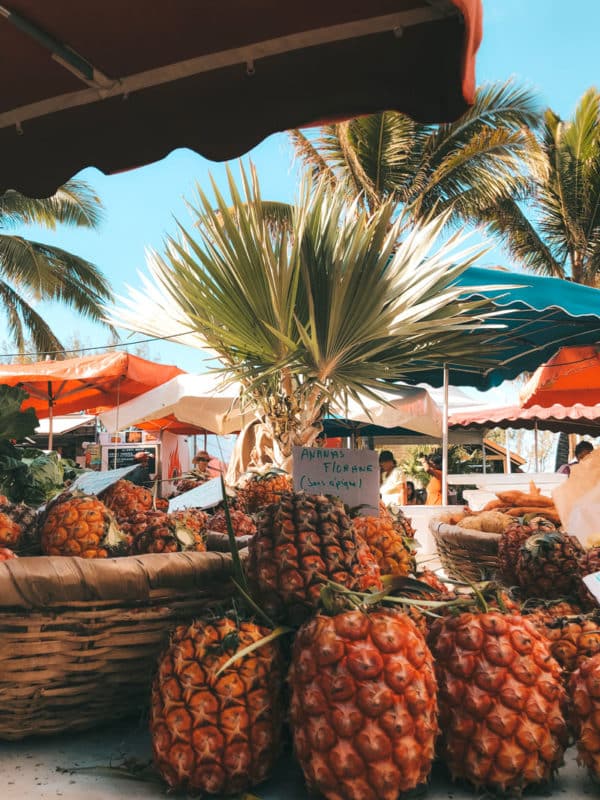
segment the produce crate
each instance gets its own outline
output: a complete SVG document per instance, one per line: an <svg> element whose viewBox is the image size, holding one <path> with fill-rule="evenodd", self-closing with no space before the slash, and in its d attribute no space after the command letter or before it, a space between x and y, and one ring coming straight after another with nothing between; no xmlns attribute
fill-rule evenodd
<svg viewBox="0 0 600 800"><path fill-rule="evenodd" d="M430 520L429 526L434 538L438 555L448 578L459 581L477 581L492 579L498 568L498 545L502 534L484 532L463 528L458 525L449 524L435 517Z"/></svg>
<svg viewBox="0 0 600 800"><path fill-rule="evenodd" d="M0 739L20 739L26 736L84 729L140 711L148 704L150 686L157 659L175 626L188 622L210 605L226 600L232 594L230 554L215 552L188 552L99 560L59 557L20 558L0 563Z"/></svg>

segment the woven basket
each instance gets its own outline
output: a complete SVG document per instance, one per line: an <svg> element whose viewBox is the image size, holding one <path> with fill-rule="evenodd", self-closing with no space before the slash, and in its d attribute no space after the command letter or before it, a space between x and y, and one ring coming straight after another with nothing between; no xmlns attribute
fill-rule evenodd
<svg viewBox="0 0 600 800"><path fill-rule="evenodd" d="M221 552L157 554L105 560L53 557L22 558L0 563L0 739L16 740L34 734L47 734L86 728L138 712L148 704L150 684L158 656L175 626L188 622L207 607L232 595L230 555Z"/></svg>
<svg viewBox="0 0 600 800"><path fill-rule="evenodd" d="M428 525L434 537L438 554L444 570L449 578L458 581L471 581L475 582L491 579L498 569L498 546L501 534L483 532L462 528L457 525L452 525L433 518Z"/></svg>

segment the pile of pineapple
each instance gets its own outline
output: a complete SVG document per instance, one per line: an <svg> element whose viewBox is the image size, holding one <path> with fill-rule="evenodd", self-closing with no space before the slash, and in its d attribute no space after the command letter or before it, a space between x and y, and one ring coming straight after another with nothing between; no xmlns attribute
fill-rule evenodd
<svg viewBox="0 0 600 800"><path fill-rule="evenodd" d="M469 780L476 789L520 794L527 786L549 782L561 766L566 748L577 740L580 762L600 778L600 618L581 576L600 567L600 550L588 552L539 513L525 520L513 516L504 534L500 557L507 586L449 587L428 571L417 573L404 529L389 513L352 520L335 498L286 492L259 510L246 564L247 593L252 597L250 613L220 613L177 630L159 664L153 685L150 721L156 766L171 789L219 795L246 791L266 779L281 751L286 726L309 790L332 800L393 800L427 781L435 757L445 761L452 777Z"/></svg>

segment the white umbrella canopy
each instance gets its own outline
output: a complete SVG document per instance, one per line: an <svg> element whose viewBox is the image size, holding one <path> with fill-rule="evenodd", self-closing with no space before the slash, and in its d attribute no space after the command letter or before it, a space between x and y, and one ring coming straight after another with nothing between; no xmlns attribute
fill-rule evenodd
<svg viewBox="0 0 600 800"><path fill-rule="evenodd" d="M210 373L202 375L183 374L150 391L140 395L134 399L99 415L100 422L110 431L114 431L155 422L154 429L179 429L186 425L223 435L241 430L253 417L251 410L243 414L239 408L240 385L235 383L223 387L221 377Z"/></svg>
<svg viewBox="0 0 600 800"><path fill-rule="evenodd" d="M431 436L440 437L442 432L442 411L425 388L405 385L397 392L380 392L382 401L378 401L366 396L362 397L362 404L350 399L346 405L340 404L330 410L333 415L349 421L386 428L401 428Z"/></svg>

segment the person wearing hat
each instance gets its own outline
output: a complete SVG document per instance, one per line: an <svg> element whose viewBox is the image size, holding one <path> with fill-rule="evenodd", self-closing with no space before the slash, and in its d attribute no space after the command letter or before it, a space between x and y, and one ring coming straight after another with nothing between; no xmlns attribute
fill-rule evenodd
<svg viewBox="0 0 600 800"><path fill-rule="evenodd" d="M147 451L143 450L134 454L134 462L137 466L136 470L128 476L128 480L139 485L149 488L153 486L153 479L155 478L156 464L154 456Z"/></svg>
<svg viewBox="0 0 600 800"><path fill-rule="evenodd" d="M204 482L209 480L213 477L210 473L208 467L211 457L206 450L199 450L196 454L192 461L193 465L192 475L196 479Z"/></svg>
<svg viewBox="0 0 600 800"><path fill-rule="evenodd" d="M382 450L379 455L380 477L380 495L382 500L386 506L395 505L403 505L406 501L406 482L404 474L397 464L392 452L388 450Z"/></svg>

